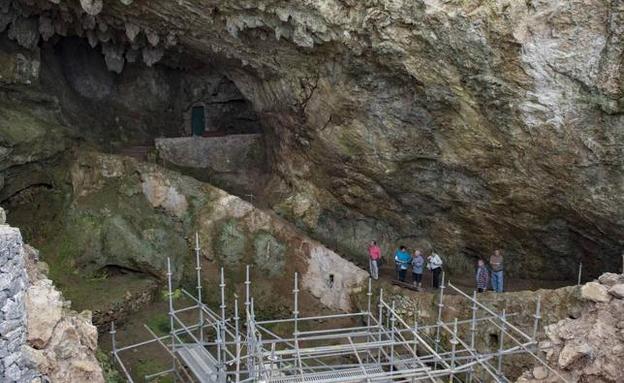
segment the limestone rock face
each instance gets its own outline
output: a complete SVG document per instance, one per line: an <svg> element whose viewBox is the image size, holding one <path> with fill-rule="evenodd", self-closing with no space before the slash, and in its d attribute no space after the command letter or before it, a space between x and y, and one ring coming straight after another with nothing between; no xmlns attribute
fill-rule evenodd
<svg viewBox="0 0 624 383"><path fill-rule="evenodd" d="M211 3L161 0L134 2L83 0L71 3L29 2L27 15L55 7L54 30L61 36L74 29L94 46L113 43L120 46L104 48L110 70L121 70L124 59L141 57L148 66L165 59L171 45L199 60L225 62L223 69L251 102L268 131L270 155L276 179L271 188L273 205L282 214L327 243L336 242L341 252L365 263L360 244L375 236L386 248L400 239L432 245L444 256L450 269L467 270L474 256L488 254L496 247L504 247L509 272L540 278L546 268L551 278L571 278L582 257L585 271L596 274L616 267L624 240L623 152L624 116L622 63L624 11L618 1L429 0L329 1L280 0L276 1L219 0ZM19 43L32 44L30 31L37 30L37 19L22 19L12 12L6 23ZM305 206L290 204L294 199L308 202Z"/></svg>
<svg viewBox="0 0 624 383"><path fill-rule="evenodd" d="M167 258L171 259L175 282L182 278L185 261L195 244L191 237L198 232L203 256L211 269L223 264L228 275L245 275L245 265L253 265L252 272L263 276L253 282L262 293L257 298L258 306L267 305L281 310L290 298L282 294L284 288L292 289L292 279L295 272L299 273L303 290L327 307L347 311L352 307L351 295L360 291L369 274L316 241L309 238L295 227L271 212L258 209L248 202L213 186L150 163L142 163L131 158L92 152L80 152L71 168L70 175L74 197L68 219L71 223L57 240L63 243L71 242L75 252L74 266L88 271L92 268L114 266L140 271L161 278L165 278ZM218 273L203 273L210 283L217 283Z"/></svg>
<svg viewBox="0 0 624 383"><path fill-rule="evenodd" d="M46 268L38 263L38 251L22 243L19 230L2 224L3 241L0 247L0 295L2 306L0 312L1 317L0 328L0 378L6 383L37 382L50 382L104 383L102 371L95 357L97 345L97 329L91 323L90 312L78 314L69 310L61 295L44 273Z"/></svg>
<svg viewBox="0 0 624 383"><path fill-rule="evenodd" d="M586 270L595 274L612 266L624 240L622 177L622 107L622 8L617 2L521 1L510 0L446 2L436 0L359 2L260 1L251 5L241 0L220 0L214 6L161 1L107 4L100 13L121 21L131 9L135 25L150 19L150 32L163 36L171 29L193 24L193 33L178 32L178 46L202 58L209 52L238 61L227 68L230 77L251 101L271 133L275 169L285 186L285 198L275 197L277 206L290 195L302 194L313 202L304 220L292 219L320 238L331 241L338 232L344 251L358 258L360 236L385 237L389 242L407 236L434 244L449 259L448 266L462 269L465 257L491 252L493 247L503 246L509 258L509 271L538 277L544 267L561 278L572 276L577 263L568 261L589 253ZM149 45L142 50L147 64L155 60Z"/></svg>

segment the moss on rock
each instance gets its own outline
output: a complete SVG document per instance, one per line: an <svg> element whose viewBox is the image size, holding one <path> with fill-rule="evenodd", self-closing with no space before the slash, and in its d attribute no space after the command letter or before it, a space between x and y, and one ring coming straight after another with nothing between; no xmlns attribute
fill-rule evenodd
<svg viewBox="0 0 624 383"><path fill-rule="evenodd" d="M232 219L227 221L220 227L215 250L218 256L225 264L232 265L238 264L244 257L247 244L247 236L242 231L236 220Z"/></svg>
<svg viewBox="0 0 624 383"><path fill-rule="evenodd" d="M284 257L286 246L268 232L262 231L257 234L254 238L254 247L255 251L254 256L254 263L270 276L274 276L279 275L283 272L286 261Z"/></svg>

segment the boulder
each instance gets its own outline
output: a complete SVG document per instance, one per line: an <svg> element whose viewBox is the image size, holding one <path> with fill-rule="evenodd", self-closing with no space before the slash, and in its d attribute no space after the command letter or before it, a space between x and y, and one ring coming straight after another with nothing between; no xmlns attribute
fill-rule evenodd
<svg viewBox="0 0 624 383"><path fill-rule="evenodd" d="M598 281L602 284L610 287L618 283L623 283L624 281L624 276L614 273L603 273L598 279Z"/></svg>
<svg viewBox="0 0 624 383"><path fill-rule="evenodd" d="M28 341L33 348L40 349L46 347L51 337L56 325L62 317L63 303L60 292L55 288L49 279L43 279L37 281L28 288L26 295L26 302L28 337Z"/></svg>
<svg viewBox="0 0 624 383"><path fill-rule="evenodd" d="M591 348L588 344L584 343L576 344L570 343L566 344L559 355L558 364L560 368L565 369L569 368L576 362L588 355L592 352Z"/></svg>
<svg viewBox="0 0 624 383"><path fill-rule="evenodd" d="M545 367L541 366L538 366L534 368L532 373L534 378L540 380L546 379L548 376L548 371Z"/></svg>
<svg viewBox="0 0 624 383"><path fill-rule="evenodd" d="M607 292L616 298L620 299L624 299L624 283L620 283L611 287Z"/></svg>
<svg viewBox="0 0 624 383"><path fill-rule="evenodd" d="M583 299L599 303L600 302L602 303L609 302L611 298L609 295L607 287L604 286L597 282L590 282L581 287L581 296Z"/></svg>

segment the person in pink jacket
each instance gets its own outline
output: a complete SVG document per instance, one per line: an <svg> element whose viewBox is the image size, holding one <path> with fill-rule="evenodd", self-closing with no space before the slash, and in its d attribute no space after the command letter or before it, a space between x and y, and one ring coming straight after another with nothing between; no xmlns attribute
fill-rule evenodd
<svg viewBox="0 0 624 383"><path fill-rule="evenodd" d="M378 275L378 269L379 265L378 263L381 257L381 252L380 248L374 239L369 245L368 249L369 259L369 266L370 274L371 278L377 280L379 276Z"/></svg>

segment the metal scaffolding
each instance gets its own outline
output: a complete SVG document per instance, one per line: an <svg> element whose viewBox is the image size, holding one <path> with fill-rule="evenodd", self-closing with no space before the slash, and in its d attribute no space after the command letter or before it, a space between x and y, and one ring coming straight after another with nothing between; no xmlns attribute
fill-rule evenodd
<svg viewBox="0 0 624 383"><path fill-rule="evenodd" d="M232 382L321 382L325 383L340 382L509 382L503 372L503 359L521 355L529 356L565 383L564 378L538 355L536 336L541 319L539 297L536 303L532 335L527 334L507 320L511 313L497 313L477 300L476 292L471 296L442 278L442 287L439 291L437 321L433 324L408 323L398 314L394 301L387 302L381 289L374 306L371 280L368 284L366 311L315 316L300 316L298 274L294 274L292 318L256 320L249 265L246 270L245 295L242 319L237 298L228 310L225 291L226 287L223 268L220 275L220 288L221 304L215 312L203 303L199 240L196 235L195 253L197 281L196 296L183 289L182 293L192 301L193 305L181 308L174 308L171 263L167 260L170 334L158 337L149 327L144 326L153 338L143 342L118 348L115 326L111 325L112 355L129 382L134 382L130 372L123 360L124 353L151 344L159 344L171 361L171 367L143 378L147 381L166 374L181 382L219 383ZM447 287L470 303L472 318L442 322L444 307L444 291ZM479 349L476 343L477 327L486 325L498 329L498 347L495 351ZM289 336L280 336L274 330L277 325L291 329ZM344 327L318 326L322 323L349 322L350 326ZM180 317L182 313L197 319L189 325ZM466 329L467 339L460 337L462 327Z"/></svg>

